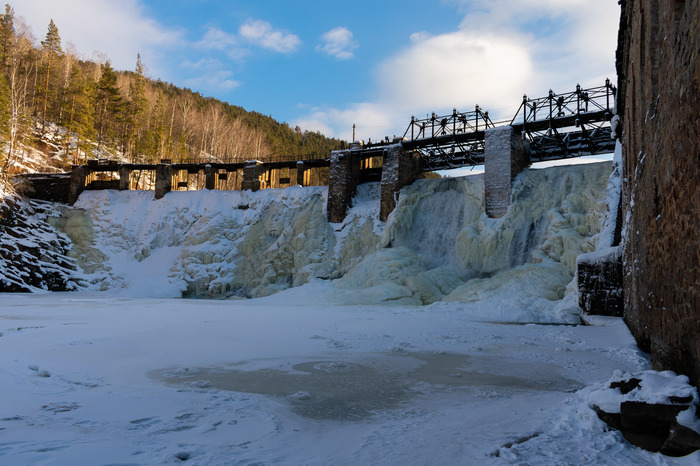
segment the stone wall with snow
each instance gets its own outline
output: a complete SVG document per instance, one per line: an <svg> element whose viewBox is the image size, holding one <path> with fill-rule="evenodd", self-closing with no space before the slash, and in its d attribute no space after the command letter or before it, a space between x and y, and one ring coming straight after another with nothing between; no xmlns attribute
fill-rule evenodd
<svg viewBox="0 0 700 466"><path fill-rule="evenodd" d="M700 132L700 89L700 1L623 0L617 56L618 86L618 111L622 119L623 190L625 319L643 349L650 352L655 369L669 369L689 375L693 384L700 384L700 241Z"/></svg>

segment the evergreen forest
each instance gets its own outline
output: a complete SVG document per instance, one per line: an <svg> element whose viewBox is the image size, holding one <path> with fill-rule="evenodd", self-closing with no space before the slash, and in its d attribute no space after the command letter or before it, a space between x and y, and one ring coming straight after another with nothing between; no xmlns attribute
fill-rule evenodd
<svg viewBox="0 0 700 466"><path fill-rule="evenodd" d="M79 58L76 53L63 49L58 26L50 21L43 40L37 41L20 17L16 17L11 6L7 4L0 20L0 139L6 141L6 148L0 155L0 173L12 172L17 158L28 147L59 155L64 168L96 158L115 158L132 163L156 163L164 158L177 162L237 162L255 159L262 161L325 158L331 151L345 146L343 141L328 138L317 132L309 132L278 122L271 117L211 98L195 91L146 77L140 55L136 57L133 71L116 71L107 59L103 63Z"/></svg>

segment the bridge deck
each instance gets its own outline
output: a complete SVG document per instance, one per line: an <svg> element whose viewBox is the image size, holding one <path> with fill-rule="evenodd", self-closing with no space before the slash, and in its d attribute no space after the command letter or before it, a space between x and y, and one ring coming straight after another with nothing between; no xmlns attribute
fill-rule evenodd
<svg viewBox="0 0 700 466"><path fill-rule="evenodd" d="M385 149L392 144L400 143L403 149L417 152L424 160L425 171L429 171L484 164L485 132L494 127L509 125L522 134L532 161L560 159L614 151L614 141L611 137L610 120L613 113L612 104L616 90L607 79L605 85L584 90L577 86L576 91L559 95L550 91L548 96L530 100L526 96L512 120L494 123L486 112L477 106L475 111L460 113L454 110L451 115L439 116L435 114L423 120L413 118L403 137L357 147L354 153L362 160L383 156ZM163 160L174 170L200 171L209 168L231 172L245 169L245 162L226 163L218 162L190 163L173 163ZM129 170L155 170L158 164L119 163L114 161L92 161L88 165L89 172L116 172L121 168ZM306 160L273 161L264 163L266 169L296 168L299 162L306 168L329 167L330 159L325 156Z"/></svg>

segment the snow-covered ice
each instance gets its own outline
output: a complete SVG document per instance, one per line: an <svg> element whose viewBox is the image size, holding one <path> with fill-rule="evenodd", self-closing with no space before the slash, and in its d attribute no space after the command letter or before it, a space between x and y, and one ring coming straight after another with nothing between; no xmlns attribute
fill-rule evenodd
<svg viewBox="0 0 700 466"><path fill-rule="evenodd" d="M692 464L693 458L671 459L626 445L619 433L607 429L576 390L607 380L614 371L636 372L649 366L620 319L603 326L518 325L477 322L452 307L388 306L279 305L260 300L229 301L107 297L100 294L66 293L58 294L3 295L0 316L0 386L0 464L162 464L322 464ZM335 394L333 382L343 382Z"/></svg>

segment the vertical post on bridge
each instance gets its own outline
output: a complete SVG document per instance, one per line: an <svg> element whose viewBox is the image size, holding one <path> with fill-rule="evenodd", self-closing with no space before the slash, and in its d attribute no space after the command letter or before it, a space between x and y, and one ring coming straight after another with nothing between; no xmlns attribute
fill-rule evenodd
<svg viewBox="0 0 700 466"><path fill-rule="evenodd" d="M350 150L331 151L327 210L329 222L334 223L339 223L343 221L350 206L357 187L360 181L360 147L358 143L350 143Z"/></svg>
<svg viewBox="0 0 700 466"><path fill-rule="evenodd" d="M530 163L529 154L520 133L516 131L510 126L502 126L489 129L485 131L485 204L486 214L492 218L497 218L505 215L511 202L512 186L513 179Z"/></svg>
<svg viewBox="0 0 700 466"><path fill-rule="evenodd" d="M85 188L87 173L87 167L78 165L73 165L71 173L68 196L68 204L71 205L75 204L79 196Z"/></svg>
<svg viewBox="0 0 700 466"><path fill-rule="evenodd" d="M120 165L118 169L119 181L119 190L130 190L130 179L131 169L122 165Z"/></svg>
<svg viewBox="0 0 700 466"><path fill-rule="evenodd" d="M305 170L304 163L303 161L297 161L296 166L296 177L297 179L296 184L299 186L304 186L304 174Z"/></svg>
<svg viewBox="0 0 700 466"><path fill-rule="evenodd" d="M241 188L243 190L250 190L255 192L261 188L260 174L262 162L256 160L244 162L243 177Z"/></svg>
<svg viewBox="0 0 700 466"><path fill-rule="evenodd" d="M380 220L386 221L391 212L395 209L400 189L414 182L421 174L424 167L422 158L414 156L413 152L405 152L400 143L388 147L384 152L381 182Z"/></svg>
<svg viewBox="0 0 700 466"><path fill-rule="evenodd" d="M210 190L214 190L216 187L216 172L219 170L215 170L210 164L206 164L204 168L205 178L205 189Z"/></svg>
<svg viewBox="0 0 700 466"><path fill-rule="evenodd" d="M173 172L171 164L157 164L155 171L155 199L160 199L164 197L167 193L171 191L172 187L172 174Z"/></svg>

